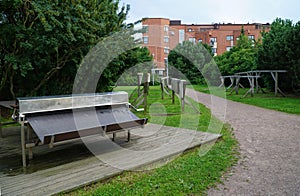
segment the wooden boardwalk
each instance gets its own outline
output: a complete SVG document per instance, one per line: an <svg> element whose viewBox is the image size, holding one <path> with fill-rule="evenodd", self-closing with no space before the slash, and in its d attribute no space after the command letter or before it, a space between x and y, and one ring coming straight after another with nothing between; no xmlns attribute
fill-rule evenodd
<svg viewBox="0 0 300 196"><path fill-rule="evenodd" d="M76 141L49 149L48 146L42 146L34 149L34 158L25 172L22 168L21 161L20 135L18 127L13 127L8 129L4 129L4 138L0 138L0 187L2 195L50 195L70 190L120 174L125 170L135 170L144 169L164 162L180 154L186 150L200 146L205 143L216 141L222 135L206 133L184 129L151 124L147 124L144 129L137 129L132 131L132 139L130 143L126 142L126 135L117 134L116 144L112 145L110 140L95 136Z"/></svg>

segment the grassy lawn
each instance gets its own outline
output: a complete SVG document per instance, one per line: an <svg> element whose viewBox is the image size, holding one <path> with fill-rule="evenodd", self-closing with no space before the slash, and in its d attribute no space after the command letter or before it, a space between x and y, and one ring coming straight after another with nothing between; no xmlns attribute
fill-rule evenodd
<svg viewBox="0 0 300 196"><path fill-rule="evenodd" d="M228 125L221 128L222 139L215 143L210 150L206 153L206 149L211 146L208 145L186 152L169 163L159 168L153 170L140 172L126 172L109 180L100 182L74 191L66 194L67 195L151 195L172 195L205 194L209 187L214 187L216 184L221 182L221 178L228 169L237 162L238 153L237 152L237 142L234 138ZM176 98L175 104L171 104L171 98L167 97L165 100L161 100L159 87L154 87L150 86L150 90L148 102L149 108L149 113L145 114L142 112L136 113L141 117L148 116L151 123L163 124L171 126L190 128L194 128L200 131L221 132L212 128L208 130L209 123L213 123L222 126L222 123L212 117L210 111L202 105L192 102L201 109L201 115L195 113L192 107L187 107L184 114L180 114L180 107L179 102ZM124 90L130 93L133 87L119 87L115 90ZM156 115L159 113L167 113L173 115Z"/></svg>
<svg viewBox="0 0 300 196"><path fill-rule="evenodd" d="M201 92L206 93L213 94L221 97L225 97L229 100L235 101L260 107L279 111L294 114L296 114L300 115L300 98L296 98L296 97L292 95L288 95L287 97L283 97L279 94L276 98L274 95L274 92L270 92L266 90L264 94L260 92L252 97L251 98L250 93L247 97L243 98L243 96L248 90L248 88L242 89L244 88L240 88L239 93L239 95L236 95L234 91L230 96L230 93L231 89L227 92L225 93L220 90L222 88L212 87L210 92L206 85L193 85L193 88Z"/></svg>

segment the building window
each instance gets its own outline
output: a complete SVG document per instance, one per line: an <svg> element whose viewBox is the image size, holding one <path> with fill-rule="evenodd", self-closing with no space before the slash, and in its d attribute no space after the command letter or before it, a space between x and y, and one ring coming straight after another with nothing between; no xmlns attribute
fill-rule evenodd
<svg viewBox="0 0 300 196"><path fill-rule="evenodd" d="M210 37L210 46L214 46L217 42L217 38L216 37L212 37L211 39Z"/></svg>
<svg viewBox="0 0 300 196"><path fill-rule="evenodd" d="M226 49L226 51L230 51L233 47L231 46L227 46Z"/></svg>
<svg viewBox="0 0 300 196"><path fill-rule="evenodd" d="M168 63L168 58L164 58L164 62L166 66Z"/></svg>
<svg viewBox="0 0 300 196"><path fill-rule="evenodd" d="M196 43L196 39L194 38L189 38L189 41L193 43Z"/></svg>
<svg viewBox="0 0 300 196"><path fill-rule="evenodd" d="M168 36L164 36L164 41L165 43L169 43L169 37Z"/></svg>
<svg viewBox="0 0 300 196"><path fill-rule="evenodd" d="M167 54L169 53L169 48L167 47L164 48L164 53Z"/></svg>
<svg viewBox="0 0 300 196"><path fill-rule="evenodd" d="M164 27L164 31L167 32L169 31L169 26L165 25Z"/></svg>
<svg viewBox="0 0 300 196"><path fill-rule="evenodd" d="M248 37L250 40L254 40L255 38L255 36L253 35L248 35Z"/></svg>
<svg viewBox="0 0 300 196"><path fill-rule="evenodd" d="M183 43L183 42L185 39L185 32L182 28L180 31L179 29L179 43Z"/></svg>
<svg viewBox="0 0 300 196"><path fill-rule="evenodd" d="M212 53L215 54L217 53L217 48L212 48Z"/></svg>
<svg viewBox="0 0 300 196"><path fill-rule="evenodd" d="M198 39L198 43L202 43L204 41L202 39Z"/></svg>
<svg viewBox="0 0 300 196"><path fill-rule="evenodd" d="M143 25L142 29L142 33L148 33L149 28L148 25Z"/></svg>
<svg viewBox="0 0 300 196"><path fill-rule="evenodd" d="M149 42L149 37L148 36L144 36L143 38L143 42L144 44L148 44Z"/></svg>
<svg viewBox="0 0 300 196"><path fill-rule="evenodd" d="M233 41L234 39L233 35L227 35L226 38L227 41Z"/></svg>

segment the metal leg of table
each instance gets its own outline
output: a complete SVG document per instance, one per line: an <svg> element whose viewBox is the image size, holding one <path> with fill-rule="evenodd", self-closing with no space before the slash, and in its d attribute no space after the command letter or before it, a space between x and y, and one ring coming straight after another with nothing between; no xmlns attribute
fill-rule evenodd
<svg viewBox="0 0 300 196"><path fill-rule="evenodd" d="M128 131L128 138L127 139L129 143L131 139L131 134L129 129Z"/></svg>
<svg viewBox="0 0 300 196"><path fill-rule="evenodd" d="M20 116L21 128L21 139L22 155L22 159L23 167L26 167L27 166L26 161L26 148L25 144L26 146L25 141L25 129L24 118L23 120Z"/></svg>
<svg viewBox="0 0 300 196"><path fill-rule="evenodd" d="M113 136L112 141L115 141L116 137L116 133L114 132L113 131Z"/></svg>

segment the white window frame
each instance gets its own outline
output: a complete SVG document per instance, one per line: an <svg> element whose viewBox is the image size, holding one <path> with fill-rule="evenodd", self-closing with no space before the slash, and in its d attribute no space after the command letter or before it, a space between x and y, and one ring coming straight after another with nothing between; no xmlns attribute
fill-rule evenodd
<svg viewBox="0 0 300 196"><path fill-rule="evenodd" d="M196 43L196 38L194 37L190 37L188 40L193 43Z"/></svg>
<svg viewBox="0 0 300 196"><path fill-rule="evenodd" d="M149 44L149 37L147 36L143 36L143 43L145 44ZM145 42L145 38L147 41L148 42Z"/></svg>
<svg viewBox="0 0 300 196"><path fill-rule="evenodd" d="M255 35L248 35L248 39L253 40L255 40Z"/></svg>
<svg viewBox="0 0 300 196"><path fill-rule="evenodd" d="M164 43L169 43L169 36L164 36Z"/></svg>
<svg viewBox="0 0 300 196"><path fill-rule="evenodd" d="M143 25L142 28L142 33L148 33L149 31L149 26L147 25ZM146 30L146 31L145 32L145 30Z"/></svg>
<svg viewBox="0 0 300 196"><path fill-rule="evenodd" d="M227 35L226 37L226 41L233 41L234 40L234 36L232 35Z"/></svg>
<svg viewBox="0 0 300 196"><path fill-rule="evenodd" d="M164 32L169 32L169 26L168 25L164 25Z"/></svg>
<svg viewBox="0 0 300 196"><path fill-rule="evenodd" d="M217 48L212 48L212 52L213 54L217 54Z"/></svg>
<svg viewBox="0 0 300 196"><path fill-rule="evenodd" d="M183 43L183 42L185 39L185 30L184 29L180 29L179 32L179 43Z"/></svg>
<svg viewBox="0 0 300 196"><path fill-rule="evenodd" d="M209 43L210 46L214 46L217 42L217 37L211 37Z"/></svg>
<svg viewBox="0 0 300 196"><path fill-rule="evenodd" d="M169 54L169 47L164 47L164 52L165 54Z"/></svg>

